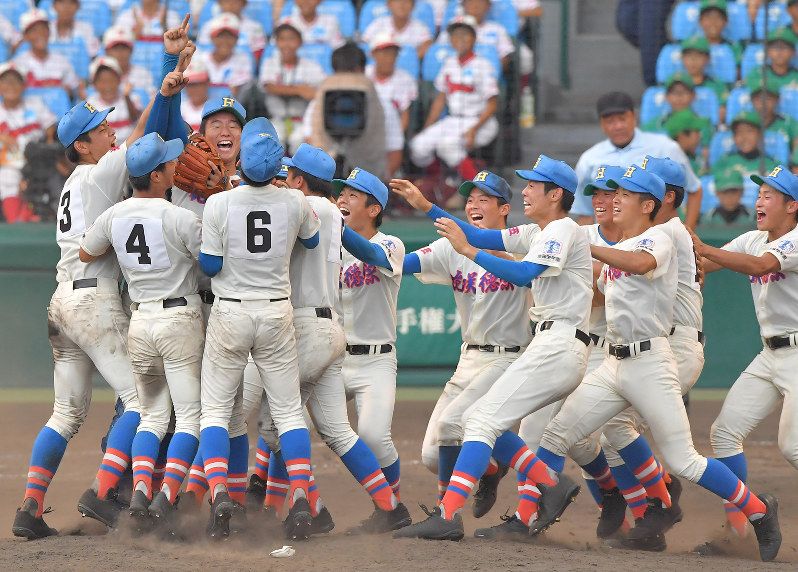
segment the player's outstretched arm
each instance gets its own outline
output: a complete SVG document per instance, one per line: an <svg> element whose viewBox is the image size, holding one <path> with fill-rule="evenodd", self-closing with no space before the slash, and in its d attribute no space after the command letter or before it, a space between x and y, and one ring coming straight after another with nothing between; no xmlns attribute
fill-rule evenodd
<svg viewBox="0 0 798 572"><path fill-rule="evenodd" d="M392 268L385 252L378 244L372 243L350 228L345 226L343 231L342 242L344 248L357 258L363 262L388 269Z"/></svg>
<svg viewBox="0 0 798 572"><path fill-rule="evenodd" d="M650 253L643 251L628 252L609 247L595 246L591 245L591 255L596 259L622 271L637 275L644 275L656 269L657 265L656 258Z"/></svg>
<svg viewBox="0 0 798 572"><path fill-rule="evenodd" d="M724 268L750 276L762 276L781 270L781 264L774 254L767 252L759 256L726 250L722 248L713 247L704 243L693 234L694 247L696 254L705 260L704 272L710 272Z"/></svg>

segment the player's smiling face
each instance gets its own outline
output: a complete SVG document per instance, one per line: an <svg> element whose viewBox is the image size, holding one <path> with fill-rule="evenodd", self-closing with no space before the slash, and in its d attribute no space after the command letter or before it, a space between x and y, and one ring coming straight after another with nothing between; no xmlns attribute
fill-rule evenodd
<svg viewBox="0 0 798 572"><path fill-rule="evenodd" d="M592 205L595 213L596 221L600 224L611 224L613 221L613 202L616 192L599 189L595 189L592 198Z"/></svg>
<svg viewBox="0 0 798 572"><path fill-rule="evenodd" d="M613 201L613 208L612 221L622 230L627 230L635 227L639 224L642 217L648 217L644 210L644 205L646 201L641 201L639 194L620 187L615 191Z"/></svg>
<svg viewBox="0 0 798 572"><path fill-rule="evenodd" d="M105 119L101 124L89 132L89 141L80 145L85 145L87 155L96 162L116 146L116 134Z"/></svg>
<svg viewBox="0 0 798 572"><path fill-rule="evenodd" d="M755 204L757 229L761 231L770 231L782 228L788 218L794 221L796 211L798 208L798 202L790 200L786 195L764 183L760 188L758 197Z"/></svg>
<svg viewBox="0 0 798 572"><path fill-rule="evenodd" d="M369 206L366 205L368 196L367 194L347 186L342 189L337 201L337 205L342 214L346 224L356 230L365 228L372 224L372 218L369 214L371 210L379 208L373 205Z"/></svg>
<svg viewBox="0 0 798 572"><path fill-rule="evenodd" d="M479 228L499 229L505 227L505 218L509 212L510 208L507 203L500 205L500 201L497 197L491 196L475 187L471 191L466 201L465 210L468 221L473 225Z"/></svg>
<svg viewBox="0 0 798 572"><path fill-rule="evenodd" d="M236 117L230 112L223 111L214 114L209 117L206 122L204 131L204 135L209 144L216 148L219 155L223 162L227 163L236 161L240 151L241 133L241 126Z"/></svg>
<svg viewBox="0 0 798 572"><path fill-rule="evenodd" d="M546 195L544 192L544 183L530 180L522 192L524 211L524 215L531 220L536 221L539 215L546 211Z"/></svg>

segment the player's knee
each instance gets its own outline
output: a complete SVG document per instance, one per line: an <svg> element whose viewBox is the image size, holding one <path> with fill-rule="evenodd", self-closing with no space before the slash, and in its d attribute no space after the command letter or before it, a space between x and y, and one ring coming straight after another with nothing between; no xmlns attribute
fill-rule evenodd
<svg viewBox="0 0 798 572"><path fill-rule="evenodd" d="M670 472L676 475L692 482L698 482L705 471L707 466L707 459L699 454L693 449L685 456L682 451L667 452L663 449L663 460L665 464L670 470Z"/></svg>
<svg viewBox="0 0 798 572"><path fill-rule="evenodd" d="M443 445L460 444L462 443L464 430L461 420L443 419L438 422L437 430L438 442Z"/></svg>
<svg viewBox="0 0 798 572"><path fill-rule="evenodd" d="M550 424L550 425L546 427L540 440L540 446L556 454L566 456L571 446L566 437L566 432L558 430Z"/></svg>
<svg viewBox="0 0 798 572"><path fill-rule="evenodd" d="M199 417L197 415L196 419L184 419L178 418L175 423L174 432L180 432L189 434L196 437L199 437L200 425L199 421Z"/></svg>
<svg viewBox="0 0 798 572"><path fill-rule="evenodd" d="M320 436L331 451L340 457L350 450L358 440L358 436L350 427L348 430L334 431L319 431Z"/></svg>
<svg viewBox="0 0 798 572"><path fill-rule="evenodd" d="M438 474L438 463L439 459L438 454L438 447L436 446L424 445L422 449L421 457L422 463L431 473Z"/></svg>
<svg viewBox="0 0 798 572"><path fill-rule="evenodd" d="M611 426L608 424L605 428L600 440L602 450L606 448L611 450L618 451L624 448L636 440L640 435L632 425L624 423L619 423Z"/></svg>
<svg viewBox="0 0 798 572"><path fill-rule="evenodd" d="M125 411L130 411L141 412L141 408L135 388L118 393L118 399L122 402Z"/></svg>
<svg viewBox="0 0 798 572"><path fill-rule="evenodd" d="M714 453L718 456L724 457L733 455L742 452L742 443L743 439L733 431L731 427L725 423L721 416L711 425L710 436L710 443Z"/></svg>
<svg viewBox="0 0 798 572"><path fill-rule="evenodd" d="M47 421L46 426L52 429L62 436L66 440L68 441L77 434L86 416L72 415L61 412L54 412L50 419Z"/></svg>
<svg viewBox="0 0 798 572"><path fill-rule="evenodd" d="M568 454L578 465L583 466L588 464L597 458L600 452L600 448L597 440L590 437L581 440L571 447Z"/></svg>

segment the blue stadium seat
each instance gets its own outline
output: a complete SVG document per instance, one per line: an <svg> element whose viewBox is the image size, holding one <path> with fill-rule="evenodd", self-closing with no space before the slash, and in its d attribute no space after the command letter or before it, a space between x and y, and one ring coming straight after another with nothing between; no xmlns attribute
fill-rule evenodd
<svg viewBox="0 0 798 572"><path fill-rule="evenodd" d="M54 53L59 53L68 59L72 65L76 74L79 78L84 80L88 78L90 58L82 38L75 38L70 41L49 42L49 48Z"/></svg>
<svg viewBox="0 0 798 572"><path fill-rule="evenodd" d="M219 87L209 87L208 94L209 100L214 98L227 96L231 95L231 90L225 86Z"/></svg>
<svg viewBox="0 0 798 572"><path fill-rule="evenodd" d="M19 30L19 20L22 14L30 9L31 3L26 0L0 0L0 13Z"/></svg>
<svg viewBox="0 0 798 572"><path fill-rule="evenodd" d="M772 31L778 28L789 25L791 20L783 2L775 2L771 1L769 5L768 16L767 20L768 24L768 30ZM755 23L755 32L757 40L765 40L765 7L761 6L758 11Z"/></svg>
<svg viewBox="0 0 798 572"><path fill-rule="evenodd" d="M744 50L741 62L741 76L744 80L754 69L761 68L764 62L765 55L762 44L755 43L751 43Z"/></svg>
<svg viewBox="0 0 798 572"><path fill-rule="evenodd" d="M438 74L444 62L447 58L455 53L451 45L434 43L430 47L427 51L422 61L421 68L422 80L430 82L434 81Z"/></svg>
<svg viewBox="0 0 798 572"><path fill-rule="evenodd" d="M727 6L728 20L728 24L724 31L724 37L729 40L737 42L750 40L751 36L751 23L749 18L746 4L739 2L729 2Z"/></svg>
<svg viewBox="0 0 798 572"><path fill-rule="evenodd" d="M353 4L348 0L324 0L318 7L318 14L331 14L337 18L341 33L348 38L354 35L356 28L356 14ZM279 18L290 17L295 8L293 0L287 0L284 5Z"/></svg>
<svg viewBox="0 0 798 572"><path fill-rule="evenodd" d="M780 163L787 164L789 160L790 152L790 146L787 136L782 132L766 130L764 139L765 145L765 153L773 158Z"/></svg>
<svg viewBox="0 0 798 572"><path fill-rule="evenodd" d="M771 157L782 164L788 161L790 152L789 143L786 136L782 133L769 130L765 132L765 154ZM733 133L729 130L716 132L711 141L709 151L709 164L711 168L722 156L736 152L736 147L733 140Z"/></svg>
<svg viewBox="0 0 798 572"><path fill-rule="evenodd" d="M725 122L727 125L731 125L731 123L736 116L743 111L752 110L751 95L747 88L743 87L735 87L730 93L726 105L726 118Z"/></svg>
<svg viewBox="0 0 798 572"><path fill-rule="evenodd" d="M714 178L711 174L700 178L702 190L702 198L700 210L702 215L708 213L717 206L718 202L716 194Z"/></svg>
<svg viewBox="0 0 798 572"><path fill-rule="evenodd" d="M665 98L665 89L660 86L654 86L646 89L643 95L640 110L640 123L645 124L652 120L670 113L671 109ZM693 111L698 115L709 119L713 125L717 125L719 118L719 105L717 96L711 88L703 87L696 88L696 98L692 106Z"/></svg>
<svg viewBox="0 0 798 572"><path fill-rule="evenodd" d="M411 46L402 46L397 57L396 68L404 71L413 77L418 78L420 70L420 63L416 49ZM367 65L372 65L374 61L367 44L360 42L359 46L367 56Z"/></svg>
<svg viewBox="0 0 798 572"><path fill-rule="evenodd" d="M670 24L671 30L671 35L674 40L680 41L702 32L698 24L699 14L699 1L685 1L677 3L671 15L671 20Z"/></svg>
<svg viewBox="0 0 798 572"><path fill-rule="evenodd" d="M798 89L786 87L780 90L779 110L783 115L787 115L798 121Z"/></svg>
<svg viewBox="0 0 798 572"><path fill-rule="evenodd" d="M759 186L750 179L749 177L743 179L743 194L741 200L742 204L750 208L754 208L759 192Z"/></svg>
<svg viewBox="0 0 798 572"><path fill-rule="evenodd" d="M719 122L719 110L720 106L716 92L711 88L699 86L696 90L696 97L693 103L692 107L696 114L709 119L713 126L717 126Z"/></svg>
<svg viewBox="0 0 798 572"><path fill-rule="evenodd" d="M192 29L195 33L211 20L219 14L220 12L217 2L214 0L207 0L201 9L197 22L192 22Z"/></svg>
<svg viewBox="0 0 798 572"><path fill-rule="evenodd" d="M363 5L359 14L358 30L362 35L371 23L376 19L390 14L387 5L386 0L367 0ZM412 17L419 20L427 26L434 37L436 29L433 7L428 3L423 1L417 1L414 6Z"/></svg>
<svg viewBox="0 0 798 572"><path fill-rule="evenodd" d="M667 78L679 71L685 71L681 59L681 49L679 44L666 44L659 53L656 64L656 79L658 83L663 84Z"/></svg>
<svg viewBox="0 0 798 572"><path fill-rule="evenodd" d="M332 47L325 44L303 44L298 51L298 56L316 61L323 69L327 75L332 74Z"/></svg>
<svg viewBox="0 0 798 572"><path fill-rule="evenodd" d="M136 41L131 58L131 64L141 66L147 69L155 80L161 76L163 45L157 42L150 42Z"/></svg>
<svg viewBox="0 0 798 572"><path fill-rule="evenodd" d="M501 61L497 49L494 45L476 44L474 48L475 54L488 60L493 66L495 75L497 79L501 77L502 68Z"/></svg>
<svg viewBox="0 0 798 572"><path fill-rule="evenodd" d="M106 0L81 0L80 7L76 15L76 20L84 21L92 25L95 35L101 39L105 31L113 25L113 15Z"/></svg>
<svg viewBox="0 0 798 572"><path fill-rule="evenodd" d="M181 18L187 13L191 12L189 0L169 0L168 5L168 9L178 14ZM126 0L119 11L120 13L130 8L134 5L140 3L139 0Z"/></svg>
<svg viewBox="0 0 798 572"><path fill-rule="evenodd" d="M709 148L709 155L708 160L710 168L722 157L730 154L736 151L736 150L731 131L719 131L714 134L711 140Z"/></svg>
<svg viewBox="0 0 798 572"><path fill-rule="evenodd" d="M505 28L512 37L516 36L520 27L520 21L511 0L493 0L490 10L487 16L487 20L498 22ZM451 19L463 13L460 0L450 0L446 7L442 21L441 28L445 29Z"/></svg>
<svg viewBox="0 0 798 572"><path fill-rule="evenodd" d="M0 42L0 62L4 62L8 60L9 58L9 49L7 45L3 42Z"/></svg>
<svg viewBox="0 0 798 572"><path fill-rule="evenodd" d="M24 96L26 99L31 98L36 98L52 112L55 116L59 118L69 111L72 106L71 100L66 90L60 87L36 87L32 88L26 88Z"/></svg>
<svg viewBox="0 0 798 572"><path fill-rule="evenodd" d="M243 12L244 16L260 23L263 28L265 34L271 35L273 29L272 12L273 9L271 0L248 0Z"/></svg>
<svg viewBox="0 0 798 572"><path fill-rule="evenodd" d="M707 71L708 75L724 83L734 83L737 79L737 66L734 53L730 45L723 44L712 45L710 49L710 62Z"/></svg>
<svg viewBox="0 0 798 572"><path fill-rule="evenodd" d="M56 14L55 13L52 4L52 0L40 0L38 8L46 12L50 18L54 18ZM0 0L0 7L4 3ZM5 12L2 13L5 15Z"/></svg>

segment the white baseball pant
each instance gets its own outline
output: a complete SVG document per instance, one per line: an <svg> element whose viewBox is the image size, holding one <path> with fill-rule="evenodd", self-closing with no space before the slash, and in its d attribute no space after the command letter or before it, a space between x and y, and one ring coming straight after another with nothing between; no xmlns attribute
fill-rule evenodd
<svg viewBox="0 0 798 572"><path fill-rule="evenodd" d="M411 139L409 146L412 163L420 167L428 167L434 160L436 155L450 167L455 168L466 158L468 151L465 145L464 134L478 122L478 117L462 117L449 115L424 129ZM493 116L476 131L474 148L481 148L492 142L498 134L498 120Z"/></svg>
<svg viewBox="0 0 798 572"><path fill-rule="evenodd" d="M152 432L162 440L169 427L173 407L175 420L173 432L184 432L199 437L200 409L200 378L205 329L202 316L202 303L197 294L185 297L189 305L163 309L163 301L140 303L133 312L128 333L128 348L141 409L141 421L138 430Z"/></svg>
<svg viewBox="0 0 798 572"><path fill-rule="evenodd" d="M53 413L46 425L68 440L75 435L86 418L90 404L92 391L92 375L95 367L119 397L128 411L140 411L136 390L127 350L128 319L123 311L117 281L98 277L98 287L74 289L72 281L59 283L51 299L48 309L48 331L53 353L54 367L54 402Z"/></svg>

